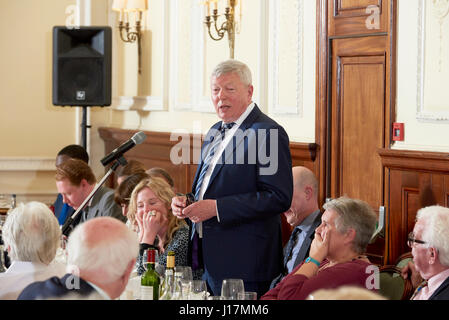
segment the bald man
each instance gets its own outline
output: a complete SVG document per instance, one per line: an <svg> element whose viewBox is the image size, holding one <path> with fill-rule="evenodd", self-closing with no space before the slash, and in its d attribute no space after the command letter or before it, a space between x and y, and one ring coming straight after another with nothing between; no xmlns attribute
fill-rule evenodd
<svg viewBox="0 0 449 320"><path fill-rule="evenodd" d="M33 283L24 289L17 300L52 299L103 299L107 300L117 299L126 287L131 272L134 267L139 248L137 236L122 221L109 217L97 217L78 225L70 235L67 245L67 269L69 273L60 278L54 277L45 281Z"/></svg>
<svg viewBox="0 0 449 320"><path fill-rule="evenodd" d="M284 256L282 273L275 278L270 285L270 289L274 288L282 279L286 275L289 273L308 256L310 246L315 234L315 229L320 225L322 213L320 212L318 204L318 182L313 172L306 167L298 166L292 168L293 178L293 186L294 188L292 202L289 210L283 213L287 221L292 226L292 231L291 236L283 251Z"/></svg>

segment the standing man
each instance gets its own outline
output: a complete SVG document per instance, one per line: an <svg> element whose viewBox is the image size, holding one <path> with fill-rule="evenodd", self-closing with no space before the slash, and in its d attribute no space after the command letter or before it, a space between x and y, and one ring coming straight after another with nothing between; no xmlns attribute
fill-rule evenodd
<svg viewBox="0 0 449 320"><path fill-rule="evenodd" d="M55 178L58 192L62 195L64 203L66 203L77 210L93 190L96 184L96 179L90 167L84 161L77 159L68 159L60 164L57 168ZM104 186L101 186L82 211L78 215L72 225L73 227L79 223L85 222L90 219L102 216L110 216L118 219L122 221L126 221L126 217L122 215L121 208L114 200L114 191Z"/></svg>
<svg viewBox="0 0 449 320"><path fill-rule="evenodd" d="M219 64L212 73L211 80L212 101L220 121L213 125L207 134L202 149L201 157L192 188L196 202L186 207L186 197L174 197L172 201L173 214L180 218L189 218L192 223L193 266L195 270L197 241L199 250L198 257L203 262L204 272L203 277L214 295L220 295L223 278L239 278L244 280L245 290L258 292L259 296L268 290L271 280L281 272L282 248L280 214L288 209L292 199L293 185L288 135L282 127L263 113L252 100L253 89L250 69L243 63L235 60L229 60Z"/></svg>
<svg viewBox="0 0 449 320"><path fill-rule="evenodd" d="M315 230L321 223L321 218L322 214L319 209L318 202L318 182L313 172L306 167L299 166L292 168L294 188L293 197L290 209L283 213L287 221L292 226L292 232L289 240L284 249L283 267L282 272L271 282L270 289L274 288L278 283L309 255L310 246L315 234Z"/></svg>
<svg viewBox="0 0 449 320"><path fill-rule="evenodd" d="M406 278L410 275L413 286L418 288L412 298L412 300L449 300L449 208L447 208L435 205L421 209L417 212L417 218L413 232L408 235L408 244L412 249L413 262L409 262L407 266L402 270L403 277ZM422 280L426 280L419 287L418 285Z"/></svg>

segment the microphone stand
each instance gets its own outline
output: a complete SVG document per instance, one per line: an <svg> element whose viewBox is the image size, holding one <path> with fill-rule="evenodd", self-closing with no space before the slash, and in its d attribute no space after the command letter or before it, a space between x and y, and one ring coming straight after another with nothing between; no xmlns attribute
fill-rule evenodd
<svg viewBox="0 0 449 320"><path fill-rule="evenodd" d="M70 232L73 228L72 223L78 218L78 214L85 208L87 204L92 198L98 190L105 182L114 171L121 165L126 166L127 162L123 155L117 159L117 160L111 167L102 179L96 186L75 212L69 217L67 219L63 226L61 226L61 231L63 235L68 236Z"/></svg>

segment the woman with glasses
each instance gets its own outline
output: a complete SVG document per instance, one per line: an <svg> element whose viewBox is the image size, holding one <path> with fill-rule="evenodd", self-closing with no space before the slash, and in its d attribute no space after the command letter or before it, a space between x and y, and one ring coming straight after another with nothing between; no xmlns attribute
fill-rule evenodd
<svg viewBox="0 0 449 320"><path fill-rule="evenodd" d="M413 284L417 289L412 297L413 300L449 300L449 209L441 206L430 206L419 210L413 232L409 234L407 243L412 249L413 262L409 262L407 266L403 268L402 274L405 279L410 276ZM417 285L422 282L420 286Z"/></svg>

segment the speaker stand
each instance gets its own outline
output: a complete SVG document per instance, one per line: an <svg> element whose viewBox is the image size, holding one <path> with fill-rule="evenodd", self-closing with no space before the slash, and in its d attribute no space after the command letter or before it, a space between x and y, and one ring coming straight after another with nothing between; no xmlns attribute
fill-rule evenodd
<svg viewBox="0 0 449 320"><path fill-rule="evenodd" d="M82 136L81 137L82 145L87 151L87 129L90 128L91 128L91 126L87 124L87 106L83 106L83 113L81 127L82 131L81 132Z"/></svg>

